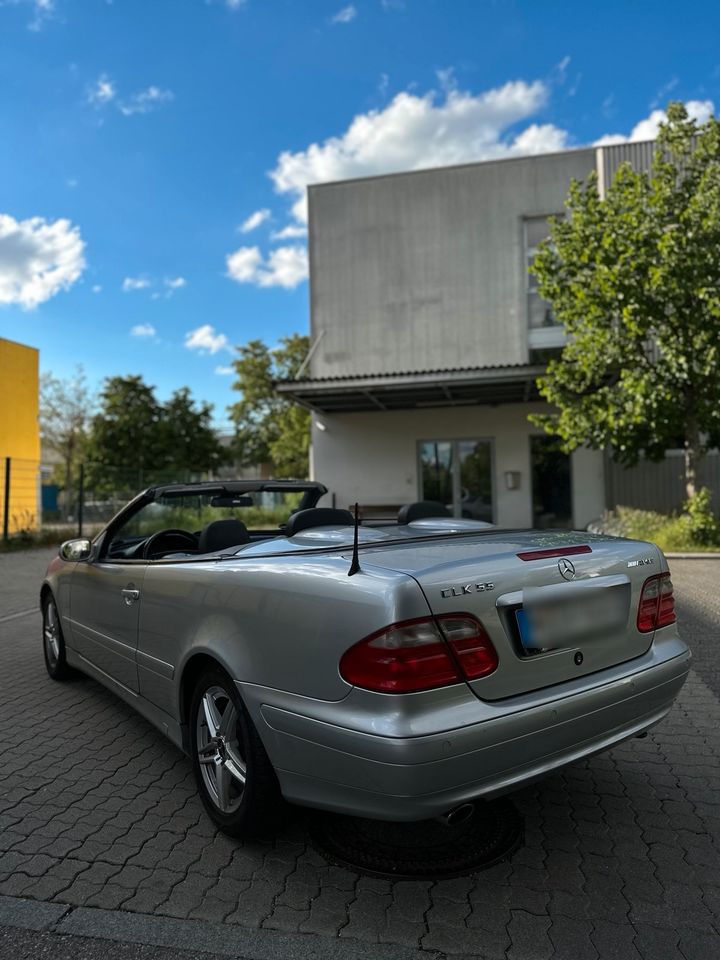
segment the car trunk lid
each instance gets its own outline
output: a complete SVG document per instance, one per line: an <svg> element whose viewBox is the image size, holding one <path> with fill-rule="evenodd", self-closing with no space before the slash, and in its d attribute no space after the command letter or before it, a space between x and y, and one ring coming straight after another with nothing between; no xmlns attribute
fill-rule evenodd
<svg viewBox="0 0 720 960"><path fill-rule="evenodd" d="M413 543L364 551L365 561L410 573L420 585L435 616L466 612L480 619L498 652L499 664L494 674L469 683L476 695L485 700L501 699L566 681L607 668L642 655L650 646L653 634L638 631L636 617L642 587L647 577L661 572L661 554L653 544L567 531L498 531L471 538L447 538L441 543Z"/></svg>

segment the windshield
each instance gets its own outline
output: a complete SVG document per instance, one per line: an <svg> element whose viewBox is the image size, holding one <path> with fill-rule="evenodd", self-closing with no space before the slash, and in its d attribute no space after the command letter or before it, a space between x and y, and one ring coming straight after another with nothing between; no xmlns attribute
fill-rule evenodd
<svg viewBox="0 0 720 960"><path fill-rule="evenodd" d="M279 526L287 521L291 513L300 508L305 492L301 491L258 491L228 496L209 491L179 496L162 495L145 505L130 517L114 531L107 550L112 555L117 555L119 549L138 542L160 531L169 530L180 530L197 535L208 524L216 520L235 519L242 521L249 530L279 533Z"/></svg>

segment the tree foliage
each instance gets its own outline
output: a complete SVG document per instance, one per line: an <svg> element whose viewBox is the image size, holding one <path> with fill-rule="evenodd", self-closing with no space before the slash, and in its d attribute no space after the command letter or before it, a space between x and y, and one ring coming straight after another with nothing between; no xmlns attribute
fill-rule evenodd
<svg viewBox="0 0 720 960"><path fill-rule="evenodd" d="M308 411L278 394L274 388L275 381L293 379L309 351L309 337L297 334L280 339L280 346L272 349L260 340L254 340L238 348L239 356L233 363L237 376L233 388L241 392L241 399L231 407L230 414L236 428L236 449L239 461L246 466L269 464L274 475L301 478L307 477L310 436L310 415Z"/></svg>
<svg viewBox="0 0 720 960"><path fill-rule="evenodd" d="M87 430L92 411L93 399L82 367L78 366L74 375L67 379L58 378L49 373L42 374L40 385L40 422L43 447L57 455L60 461L55 471L55 479L69 492L75 485L80 464L84 458L87 439ZM66 508L70 509L70 499L66 497Z"/></svg>
<svg viewBox="0 0 720 960"><path fill-rule="evenodd" d="M696 461L706 448L720 443L720 122L713 118L701 126L689 118L683 104L671 103L659 133L651 172L634 171L629 164L622 164L601 200L596 175L571 185L565 218L553 218L550 238L540 248L533 267L541 293L551 304L557 321L563 325L569 337L560 357L551 361L539 383L540 393L557 411L532 418L550 433L559 434L567 451L584 444L599 448L609 445L616 460L630 466L642 455L657 460L680 441L685 447L685 475L688 497L695 494Z"/></svg>
<svg viewBox="0 0 720 960"><path fill-rule="evenodd" d="M153 387L146 384L140 376L117 376L106 379L100 395L98 412L91 422L87 447L88 461L88 484L98 490L141 486L148 483L188 480L190 476L211 473L223 462L225 454L211 425L212 406L205 403L197 405L187 387L175 391L166 403L157 401Z"/></svg>

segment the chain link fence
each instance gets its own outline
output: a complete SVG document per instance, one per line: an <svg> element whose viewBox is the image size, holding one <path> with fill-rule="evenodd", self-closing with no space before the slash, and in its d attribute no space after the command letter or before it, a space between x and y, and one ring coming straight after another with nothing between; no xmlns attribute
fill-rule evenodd
<svg viewBox="0 0 720 960"><path fill-rule="evenodd" d="M78 465L66 473L60 465L53 472L42 471L39 461L0 456L0 520L2 539L6 545L11 541L58 541L75 536L94 535L135 495L149 486L168 483L185 483L216 479L213 473L186 470L172 466L148 469L120 467L89 462Z"/></svg>

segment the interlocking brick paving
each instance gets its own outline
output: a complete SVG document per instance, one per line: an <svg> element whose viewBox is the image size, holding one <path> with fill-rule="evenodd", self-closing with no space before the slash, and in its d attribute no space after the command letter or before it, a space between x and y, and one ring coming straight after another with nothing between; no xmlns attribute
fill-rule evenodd
<svg viewBox="0 0 720 960"><path fill-rule="evenodd" d="M89 678L58 685L47 678L41 654L39 613L0 623L0 894L277 930L414 946L440 953L512 960L620 958L707 960L720 954L720 562L675 560L672 564L682 628L696 655L692 675L671 715L649 735L582 763L513 796L526 823L525 845L509 860L473 877L433 882L375 880L329 864L309 845L301 812L289 809L286 823L271 840L240 842L219 835L202 809L187 759L131 709ZM33 607L47 552L0 556L0 617Z"/></svg>

